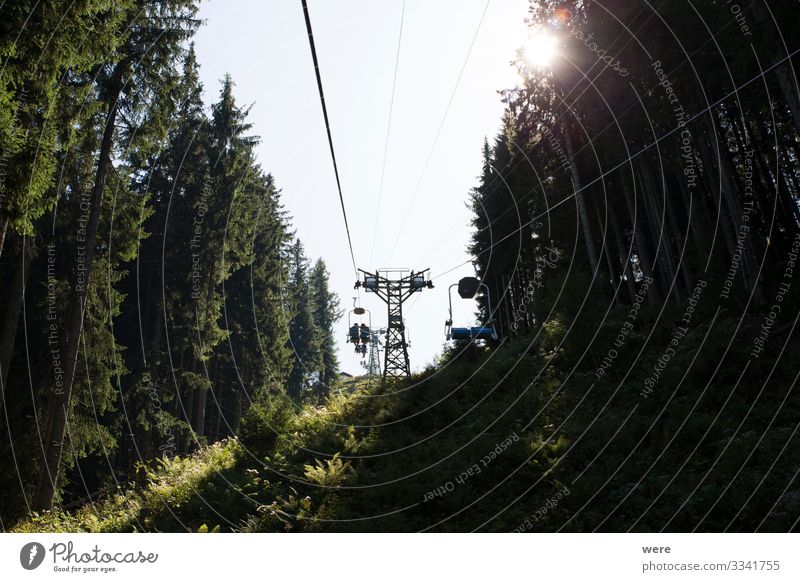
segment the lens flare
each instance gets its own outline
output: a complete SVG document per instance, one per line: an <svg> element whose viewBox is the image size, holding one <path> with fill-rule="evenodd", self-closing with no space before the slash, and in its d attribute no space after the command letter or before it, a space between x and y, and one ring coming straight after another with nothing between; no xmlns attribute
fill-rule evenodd
<svg viewBox="0 0 800 582"><path fill-rule="evenodd" d="M529 67L537 69L543 69L549 67L556 56L558 51L557 39L543 30L530 36L523 49L523 53L525 60Z"/></svg>

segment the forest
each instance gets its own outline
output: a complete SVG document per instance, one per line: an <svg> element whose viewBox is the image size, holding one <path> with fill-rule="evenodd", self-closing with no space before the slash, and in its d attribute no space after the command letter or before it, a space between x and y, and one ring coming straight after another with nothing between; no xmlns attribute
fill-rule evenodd
<svg viewBox="0 0 800 582"><path fill-rule="evenodd" d="M248 122L248 109L236 104L233 79L224 78L209 112L203 105L192 36L199 25L196 1L79 2L66 12L64 2L19 2L3 7L2 54L4 62L2 101L3 198L0 213L3 324L0 354L4 435L1 446L4 525L22 510L35 511L86 498L137 478L136 464L185 453L237 433L242 415L252 403L279 393L293 399L322 398L338 369L331 333L339 314L338 297L328 287L328 271L322 258L311 263L282 206L280 189L255 158L257 138ZM25 22L35 34L16 37Z"/></svg>
<svg viewBox="0 0 800 582"><path fill-rule="evenodd" d="M473 236L464 242L485 292L476 294L476 318L496 331L496 339L447 341L434 365L401 380L340 376L335 339L344 311L323 258L310 259L282 202L280 183L256 158L259 140L229 76L222 80L211 106L204 105L192 37L200 25L197 0L84 0L71 3L23 0L0 8L0 254L0 424L0 528L28 532L85 531L497 531L797 531L800 518L796 325L800 316L800 91L794 65L798 63L800 12L791 0L728 2L531 0L526 24L536 41L533 55L521 48L514 63L520 84L497 88L505 110L495 135L486 136L473 190L465 193ZM546 66L539 57L555 43L563 66ZM435 273L441 285L456 268Z"/></svg>

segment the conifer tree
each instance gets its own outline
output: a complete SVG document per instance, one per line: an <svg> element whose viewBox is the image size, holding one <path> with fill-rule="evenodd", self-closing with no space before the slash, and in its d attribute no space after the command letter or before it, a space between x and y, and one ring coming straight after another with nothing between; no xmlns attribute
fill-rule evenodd
<svg viewBox="0 0 800 582"><path fill-rule="evenodd" d="M308 262L302 242L297 238L289 251L289 275L288 294L293 316L289 325L289 340L288 344L292 351L292 366L287 385L288 394L295 400L299 400L310 379L319 371L321 362L320 354L320 335L315 322L311 288L309 283Z"/></svg>
<svg viewBox="0 0 800 582"><path fill-rule="evenodd" d="M338 296L329 290L329 274L323 259L318 259L311 271L309 278L314 323L317 330L320 353L320 363L319 380L322 384L326 395L329 391L330 387L337 376L339 364L336 351L334 326L341 317L342 313Z"/></svg>
<svg viewBox="0 0 800 582"><path fill-rule="evenodd" d="M37 509L50 509L56 492L62 464L68 416L70 412L84 317L90 294L102 205L116 145L116 131L119 125L130 134L152 103L139 94L143 87L163 88L174 70L174 58L198 24L192 19L197 7L192 0L162 0L155 3L137 2L126 15L125 39L117 51L118 58L100 67L96 76L99 101L105 109L94 180L90 188L80 193L85 199L87 211L81 220L81 229L66 323L66 340L63 356L65 369L63 389L55 393L51 403L40 478L33 505Z"/></svg>

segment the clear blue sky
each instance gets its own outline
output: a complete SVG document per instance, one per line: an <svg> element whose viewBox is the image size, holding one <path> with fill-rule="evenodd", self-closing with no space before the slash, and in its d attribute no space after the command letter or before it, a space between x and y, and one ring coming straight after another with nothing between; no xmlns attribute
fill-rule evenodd
<svg viewBox="0 0 800 582"><path fill-rule="evenodd" d="M379 193L403 0L308 0L341 179L359 267L368 270L385 267L431 268L433 276L469 259L470 214L464 206L481 170L481 149L485 135L492 139L499 128L503 109L497 90L515 85L516 75L510 63L525 37L526 0L492 0L446 117L445 112L485 6L485 0L407 0L383 190L378 211ZM300 0L213 0L203 3L199 16L207 21L195 38L208 103L216 98L221 77L228 71L236 83L235 95L240 104L253 104L250 120L262 140L257 153L264 168L273 174L310 258L323 257L331 273L331 284L348 310L352 306L354 278L326 138ZM419 370L442 350L448 286L462 276L475 274L469 264L435 282L437 286L409 300L406 321L410 334L412 367ZM345 342L346 316L337 329L342 370L361 374L359 360ZM362 291L362 305L372 311L374 326L386 325L385 305ZM454 308L456 325L473 322L474 303L460 300ZM443 118L444 125L426 171L422 173Z"/></svg>

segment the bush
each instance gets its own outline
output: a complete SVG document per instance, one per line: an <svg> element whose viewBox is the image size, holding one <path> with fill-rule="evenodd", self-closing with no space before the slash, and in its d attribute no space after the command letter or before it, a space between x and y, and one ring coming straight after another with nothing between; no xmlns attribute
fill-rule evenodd
<svg viewBox="0 0 800 582"><path fill-rule="evenodd" d="M239 440L248 452L261 459L271 451L280 435L285 434L296 416L292 404L286 399L273 398L260 402L253 403L242 419L239 432Z"/></svg>

